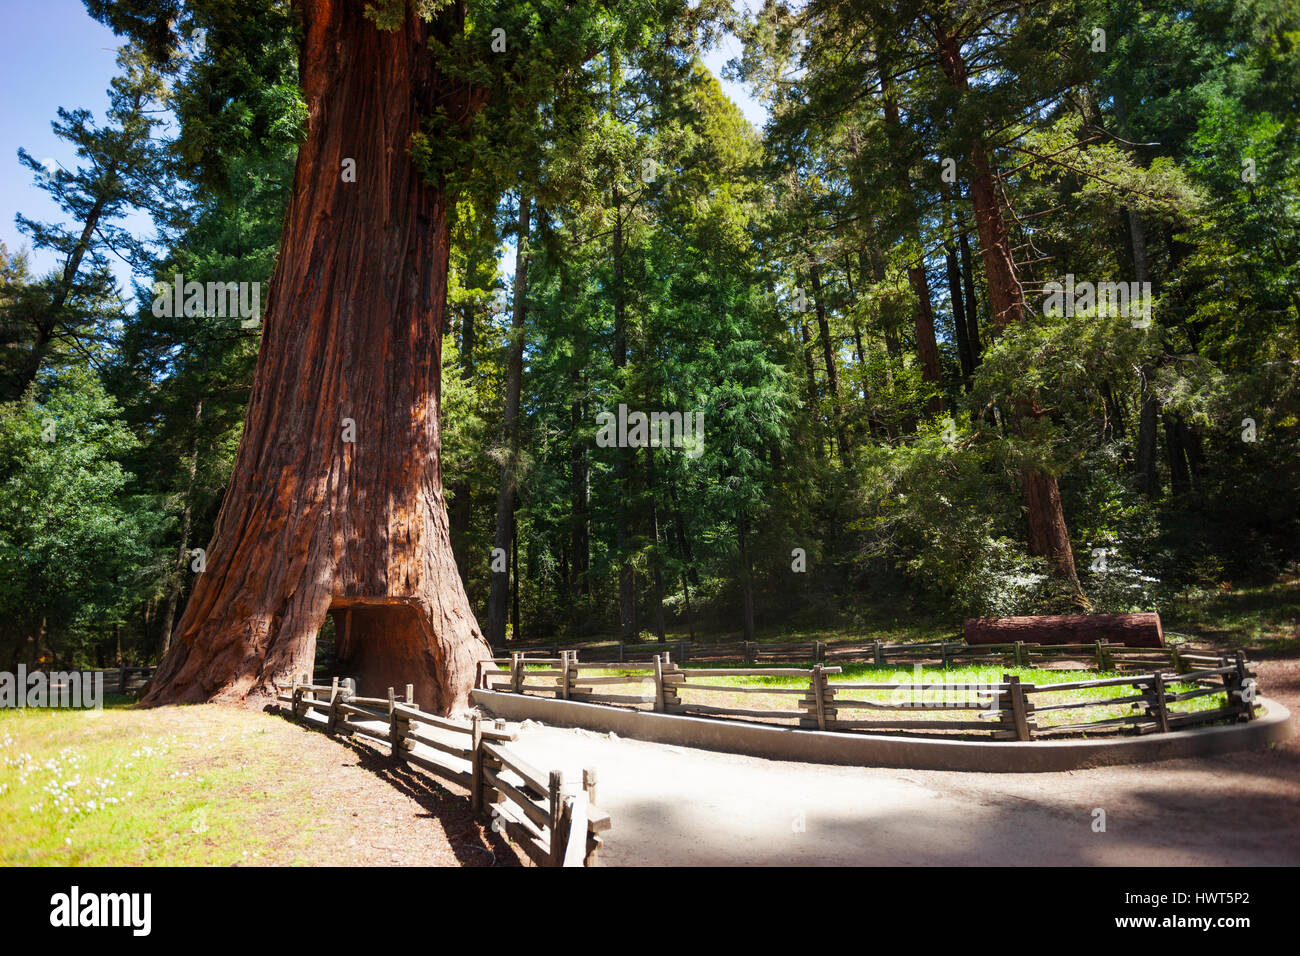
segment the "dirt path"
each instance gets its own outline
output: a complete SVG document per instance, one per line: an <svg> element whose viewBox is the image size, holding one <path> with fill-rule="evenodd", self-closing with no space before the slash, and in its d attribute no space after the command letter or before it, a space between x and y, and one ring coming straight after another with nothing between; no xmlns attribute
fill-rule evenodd
<svg viewBox="0 0 1300 956"><path fill-rule="evenodd" d="M603 865L1023 865L1300 865L1300 738L1267 750L1218 757L1048 774L990 774L841 767L774 761L615 738L589 732L527 725L513 748L535 765L564 769L568 780L579 780L582 767L595 767L599 777L597 804L614 819L602 856ZM1259 681L1265 692L1300 714L1300 660L1262 662ZM1093 832L1097 809L1105 811L1105 832Z"/></svg>
<svg viewBox="0 0 1300 956"><path fill-rule="evenodd" d="M284 717L271 717L295 737L291 747L285 747L284 774L310 776L317 797L316 836L322 847L321 863L334 865L409 866L521 866L522 854L469 812L468 790L415 769L395 765L385 748L371 746L361 738L354 742L330 736Z"/></svg>

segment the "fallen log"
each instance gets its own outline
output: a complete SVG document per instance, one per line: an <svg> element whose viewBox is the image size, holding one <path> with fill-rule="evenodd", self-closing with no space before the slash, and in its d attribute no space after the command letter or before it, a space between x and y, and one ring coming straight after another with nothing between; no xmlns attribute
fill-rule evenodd
<svg viewBox="0 0 1300 956"><path fill-rule="evenodd" d="M1135 647L1164 647L1163 631L1158 612L1134 614L1106 614L1000 617L967 619L964 623L964 638L969 645L1021 642L1047 645L1072 644L1086 644L1103 641Z"/></svg>

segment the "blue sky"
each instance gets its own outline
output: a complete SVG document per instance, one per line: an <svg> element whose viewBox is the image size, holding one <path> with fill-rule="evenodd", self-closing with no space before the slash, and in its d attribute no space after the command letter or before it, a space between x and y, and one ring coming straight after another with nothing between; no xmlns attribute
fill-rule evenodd
<svg viewBox="0 0 1300 956"><path fill-rule="evenodd" d="M71 145L58 139L50 128L59 107L89 109L100 122L108 106L107 88L114 73L118 41L111 31L89 17L81 0L4 0L4 30L0 32L0 89L6 91L0 103L0 238L11 252L29 244L13 222L18 211L37 221L65 221L50 197L33 183L30 171L18 164L17 149L24 146L37 160L51 159L69 169L75 168L76 155ZM31 250L32 271L39 275L55 267L58 259L47 251ZM129 290L129 270L118 262L118 282ZM149 230L148 220L130 222L129 227Z"/></svg>
<svg viewBox="0 0 1300 956"><path fill-rule="evenodd" d="M108 106L107 88L114 73L118 38L106 27L89 17L81 0L3 0L4 30L0 32L0 88L6 92L0 102L0 239L11 252L30 245L13 221L18 211L37 221L65 221L50 197L33 183L31 172L19 164L16 151L22 146L38 160L51 160L69 170L76 167L74 148L54 135L50 127L59 107L88 109L100 123ZM741 85L723 80L723 88L756 127L761 127L766 113ZM725 61L739 54L739 43L731 36L704 58L707 66L719 78ZM41 275L61 264L55 255L45 250L29 250L33 274ZM138 234L152 233L148 217L134 216L123 224ZM124 294L131 290L130 270L118 260L113 267Z"/></svg>

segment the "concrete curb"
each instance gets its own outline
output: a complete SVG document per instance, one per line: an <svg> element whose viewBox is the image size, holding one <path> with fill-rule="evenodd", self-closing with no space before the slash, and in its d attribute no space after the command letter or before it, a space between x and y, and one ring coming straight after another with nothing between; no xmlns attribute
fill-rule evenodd
<svg viewBox="0 0 1300 956"><path fill-rule="evenodd" d="M1108 765L1142 763L1188 757L1199 757L1267 746L1287 739L1296 731L1288 708L1262 696L1256 699L1266 712L1258 719L1238 724L1202 727L1137 737L1027 742L961 741L809 730L736 721L644 712L601 705L475 689L470 701L499 717L517 721L530 719L556 726L581 728L640 740L799 762L919 769L997 772L1055 772Z"/></svg>

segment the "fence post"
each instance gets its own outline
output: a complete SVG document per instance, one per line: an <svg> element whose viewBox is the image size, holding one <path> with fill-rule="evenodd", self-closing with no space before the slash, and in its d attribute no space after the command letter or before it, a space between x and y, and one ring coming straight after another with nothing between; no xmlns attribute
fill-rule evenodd
<svg viewBox="0 0 1300 956"><path fill-rule="evenodd" d="M1246 667L1243 653L1239 648L1235 654L1235 662L1229 661L1228 666L1235 664L1236 673L1224 675L1227 703L1231 706L1235 702L1239 709L1239 715L1244 717L1247 721L1254 719L1254 684Z"/></svg>
<svg viewBox="0 0 1300 956"><path fill-rule="evenodd" d="M1163 675L1157 671L1154 675L1151 687L1153 696L1154 712L1160 732L1169 732L1168 714L1165 697L1165 684Z"/></svg>
<svg viewBox="0 0 1300 956"><path fill-rule="evenodd" d="M551 864L559 867L563 862L565 843L563 829L563 803L561 794L563 783L563 774L559 771L551 771L549 777L549 793L551 840L550 848Z"/></svg>
<svg viewBox="0 0 1300 956"><path fill-rule="evenodd" d="M583 768L583 788L587 795L588 807L593 809L596 805L597 783L597 776L595 768ZM586 843L585 866L594 866L601 843L600 839L589 832L585 835Z"/></svg>
<svg viewBox="0 0 1300 956"><path fill-rule="evenodd" d="M511 667L511 679L512 691L517 694L522 694L525 675L522 660L522 654L516 651L512 652Z"/></svg>
<svg viewBox="0 0 1300 956"><path fill-rule="evenodd" d="M123 663L119 668L119 693L124 696L127 691L127 677L128 669Z"/></svg>
<svg viewBox="0 0 1300 956"><path fill-rule="evenodd" d="M476 714L471 717L471 757L472 765L471 810L473 815L477 816L483 810L483 761L481 716Z"/></svg>
<svg viewBox="0 0 1300 956"><path fill-rule="evenodd" d="M886 663L883 651L883 646L880 640L873 641L873 656L874 664L878 666L882 666Z"/></svg>
<svg viewBox="0 0 1300 956"><path fill-rule="evenodd" d="M343 678L338 683L338 701L340 705L349 701L356 696L356 687L355 678ZM336 723L336 731L346 736L352 736L352 728L347 714L340 712Z"/></svg>
<svg viewBox="0 0 1300 956"><path fill-rule="evenodd" d="M310 685L311 681L311 676L305 673L298 687L298 696L296 704L297 708L296 713L298 717L304 717L308 709L304 700L305 695L310 692L305 689L305 685Z"/></svg>
<svg viewBox="0 0 1300 956"><path fill-rule="evenodd" d="M1031 739L1024 688L1018 676L1004 673L1003 682L1008 684L1012 724L1017 740L1022 741L1027 741Z"/></svg>
<svg viewBox="0 0 1300 956"><path fill-rule="evenodd" d="M328 733L333 733L337 727L338 715L339 682L336 675L332 680L329 702L329 715L327 719L327 725L326 729Z"/></svg>
<svg viewBox="0 0 1300 956"><path fill-rule="evenodd" d="M501 793L494 787L489 786L483 772L484 768L489 768L498 774L504 769L500 760L487 752L484 745L485 741L481 741L476 749L480 770L480 800L484 807L489 803L494 804L501 801ZM504 730L504 719L497 718L494 725L496 730Z"/></svg>
<svg viewBox="0 0 1300 956"><path fill-rule="evenodd" d="M688 660L688 656L690 641L680 641L678 644L678 652L680 660L684 662Z"/></svg>
<svg viewBox="0 0 1300 956"><path fill-rule="evenodd" d="M394 689L390 687L388 691L389 713L389 738L391 754L395 759L405 762L406 736L410 728L409 718L398 713L396 706L396 700Z"/></svg>
<svg viewBox="0 0 1300 956"><path fill-rule="evenodd" d="M654 708L655 712L663 712L664 708L663 661L661 655L656 654L654 657L655 683L655 694L656 698Z"/></svg>
<svg viewBox="0 0 1300 956"><path fill-rule="evenodd" d="M1015 641L1013 650L1015 666L1020 667L1024 665L1023 654L1023 641Z"/></svg>
<svg viewBox="0 0 1300 956"><path fill-rule="evenodd" d="M1172 662L1176 673L1183 673L1185 669L1182 663L1179 647L1171 645L1170 649Z"/></svg>
<svg viewBox="0 0 1300 956"><path fill-rule="evenodd" d="M569 696L569 671L570 651L561 651L560 660L560 667L561 673L557 685L560 699L567 700Z"/></svg>
<svg viewBox="0 0 1300 956"><path fill-rule="evenodd" d="M813 669L812 682L813 696L815 703L818 729L824 731L826 727L826 719L823 682L824 684L823 665L817 662Z"/></svg>
<svg viewBox="0 0 1300 956"><path fill-rule="evenodd" d="M667 713L678 709L681 702L677 692L677 682L669 679L681 672L677 664L671 660L669 654L665 651L661 673L662 697L663 711Z"/></svg>
<svg viewBox="0 0 1300 956"><path fill-rule="evenodd" d="M623 663L625 659L625 646L624 642L620 640L618 643L618 662Z"/></svg>

